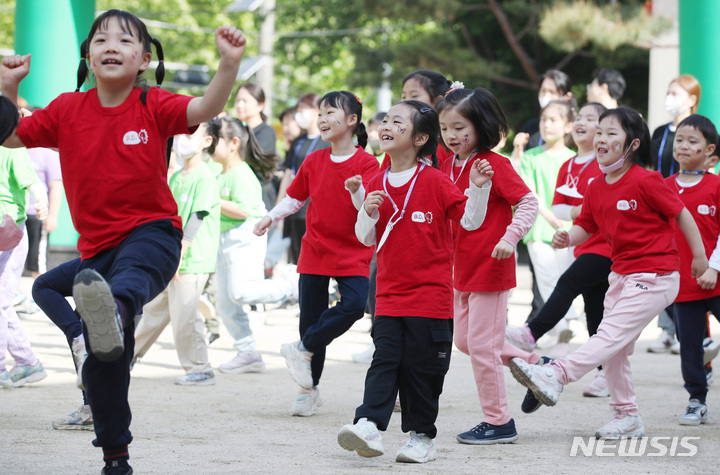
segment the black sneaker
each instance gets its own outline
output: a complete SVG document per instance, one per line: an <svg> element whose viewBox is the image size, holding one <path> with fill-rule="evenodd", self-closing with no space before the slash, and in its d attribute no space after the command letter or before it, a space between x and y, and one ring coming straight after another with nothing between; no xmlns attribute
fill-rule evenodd
<svg viewBox="0 0 720 475"><path fill-rule="evenodd" d="M101 471L101 475L133 475L133 469L128 465L127 461L121 462L117 460L108 461L105 466Z"/></svg>
<svg viewBox="0 0 720 475"><path fill-rule="evenodd" d="M523 413L529 414L534 412L538 410L542 404L535 396L532 390L528 389L521 405L521 409ZM546 356L541 356L539 361L536 364L541 366L552 362L554 359Z"/></svg>
<svg viewBox="0 0 720 475"><path fill-rule="evenodd" d="M101 361L109 362L118 359L124 352L124 333L122 320L109 285L99 273L91 269L84 269L77 274L74 280L73 295L77 310L86 326L88 331L87 338L91 353Z"/></svg>
<svg viewBox="0 0 720 475"><path fill-rule="evenodd" d="M465 444L482 445L509 443L515 442L518 438L513 418L508 423L498 426L483 422L472 429L457 436L457 440L461 443Z"/></svg>

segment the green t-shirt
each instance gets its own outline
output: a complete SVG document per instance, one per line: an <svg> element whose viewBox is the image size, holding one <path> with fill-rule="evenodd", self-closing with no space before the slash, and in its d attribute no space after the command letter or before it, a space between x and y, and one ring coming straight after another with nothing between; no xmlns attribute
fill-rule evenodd
<svg viewBox="0 0 720 475"><path fill-rule="evenodd" d="M242 162L230 170L217 176L217 182L221 199L234 202L245 212L252 218L259 218L264 216L267 212L262 199L262 190L261 185L254 173L247 163ZM220 220L220 226L221 234L243 223L245 220L234 219L221 213Z"/></svg>
<svg viewBox="0 0 720 475"><path fill-rule="evenodd" d="M0 201L0 220L4 214L9 215L19 227L26 219L27 195L27 188L33 184L41 182L33 168L27 149L23 148L13 149L0 147Z"/></svg>
<svg viewBox="0 0 720 475"><path fill-rule="evenodd" d="M171 176L169 186L178 206L178 213L185 225L188 221L191 214L203 211L209 213L203 218L202 223L183 257L180 267L179 272L190 274L213 273L216 265L219 244L220 226L220 203L218 186L215 176L205 163L184 176L182 176L182 169Z"/></svg>
<svg viewBox="0 0 720 475"><path fill-rule="evenodd" d="M530 149L524 153L519 174L528 187L537 195L540 203L545 205L547 209L551 209L554 193L556 188L558 173L562 164L575 155L574 151L565 147L561 152L545 152L541 145ZM523 240L526 243L532 241L542 241L547 243L551 242L556 230L550 224L547 220L538 213L535 223ZM564 229L570 227L569 223Z"/></svg>

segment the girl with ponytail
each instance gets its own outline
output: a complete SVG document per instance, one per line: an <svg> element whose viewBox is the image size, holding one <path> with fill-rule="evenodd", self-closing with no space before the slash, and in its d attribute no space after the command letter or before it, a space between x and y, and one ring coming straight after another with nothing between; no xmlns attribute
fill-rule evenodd
<svg viewBox="0 0 720 475"><path fill-rule="evenodd" d="M77 92L61 94L46 107L20 120L16 134L3 142L6 147L45 147L59 150L65 190L74 226L80 234L77 246L82 256L44 274L44 285L40 292L41 307L55 321L76 322L78 314L82 317L88 356L75 355L94 419L95 445L103 448L106 467L102 472L130 473L128 445L132 439L129 427L131 417L128 403L129 369L133 354L135 320L144 306L165 288L178 269L184 228L167 181L166 143L169 137L179 134L192 134L197 125L212 118L222 111L231 93L246 43L242 32L231 26L220 27L215 36L221 59L216 74L202 98L173 94L156 87L144 88L137 78L149 67L154 43L160 63L155 75L159 86L164 76L162 47L151 37L141 19L126 11L109 10L97 17L81 47L82 58L77 77ZM19 82L29 73L31 55L16 55L2 59L1 82L3 94L16 103ZM95 86L84 92L78 92L91 70ZM62 297L73 294L77 309L76 313Z"/></svg>
<svg viewBox="0 0 720 475"><path fill-rule="evenodd" d="M255 234L262 235L279 220L301 209L304 202L310 200L307 215L307 230L303 238L297 270L299 274L300 341L282 345L282 350L292 377L302 387L290 411L294 416L312 416L321 402L317 386L323 370L326 347L336 338L343 334L364 314L369 288L369 266L374 251L355 240L354 231L357 212L364 195L354 199L345 189L346 179L355 178L368 182L379 170L376 158L366 152L367 134L362 119L362 103L354 94L345 91L327 93L320 101L317 123L322 139L331 143L331 148L314 151L308 155L287 189L287 196L277 205L255 226ZM334 306L328 309L328 287L331 277L337 281L342 299ZM357 136L358 146L353 143L353 136Z"/></svg>

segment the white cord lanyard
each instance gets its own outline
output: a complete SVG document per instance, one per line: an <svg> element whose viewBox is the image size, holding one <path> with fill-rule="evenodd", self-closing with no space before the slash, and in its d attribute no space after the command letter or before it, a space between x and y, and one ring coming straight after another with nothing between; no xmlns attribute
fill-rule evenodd
<svg viewBox="0 0 720 475"><path fill-rule="evenodd" d="M474 150L463 163L459 174L457 179L454 178L454 171L455 165L454 160L458 157L457 153L453 158L453 164L451 168L451 170L450 177L454 184L456 184L463 172L465 167L470 160L474 158L475 158L475 152Z"/></svg>
<svg viewBox="0 0 720 475"><path fill-rule="evenodd" d="M383 188L394 209L394 212L390 218L386 226L383 234L377 247L376 253L381 249L387 239L395 224L400 221L403 217L411 195L413 191L416 181L419 175L425 167L426 165L422 164L412 181L406 195L402 210L399 209L389 193L388 194L387 185L388 175L390 171L389 167L385 172L383 180ZM401 213L399 217L393 221L393 218L399 213Z"/></svg>

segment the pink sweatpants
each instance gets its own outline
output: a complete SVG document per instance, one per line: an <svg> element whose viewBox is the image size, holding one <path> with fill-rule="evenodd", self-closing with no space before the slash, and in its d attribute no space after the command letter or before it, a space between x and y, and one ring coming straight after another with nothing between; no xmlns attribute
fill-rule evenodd
<svg viewBox="0 0 720 475"><path fill-rule="evenodd" d="M28 250L28 243L27 232L23 226L24 234L20 242L14 249L7 251L0 251L0 371L6 370L6 352L9 351L17 365L33 365L37 360L26 334L13 307L14 294L18 287Z"/></svg>
<svg viewBox="0 0 720 475"><path fill-rule="evenodd" d="M602 363L604 369L610 394L610 404L614 409L633 415L638 415L636 399L628 357L633 353L635 342L649 322L674 300L677 295L679 287L679 272L662 275L651 273L642 273L622 275L611 272L609 279L609 287L604 302L604 315L597 332L584 344L565 358L556 360L553 365L559 380L563 385L576 381Z"/></svg>
<svg viewBox="0 0 720 475"><path fill-rule="evenodd" d="M513 358L519 357L534 365L539 360L539 356L519 349L505 342L505 335L508 291L490 292L463 292L454 290L454 340L458 349L471 357L471 362L484 417L482 421L495 425L501 425L509 422L510 418L506 395L503 367Z"/></svg>

